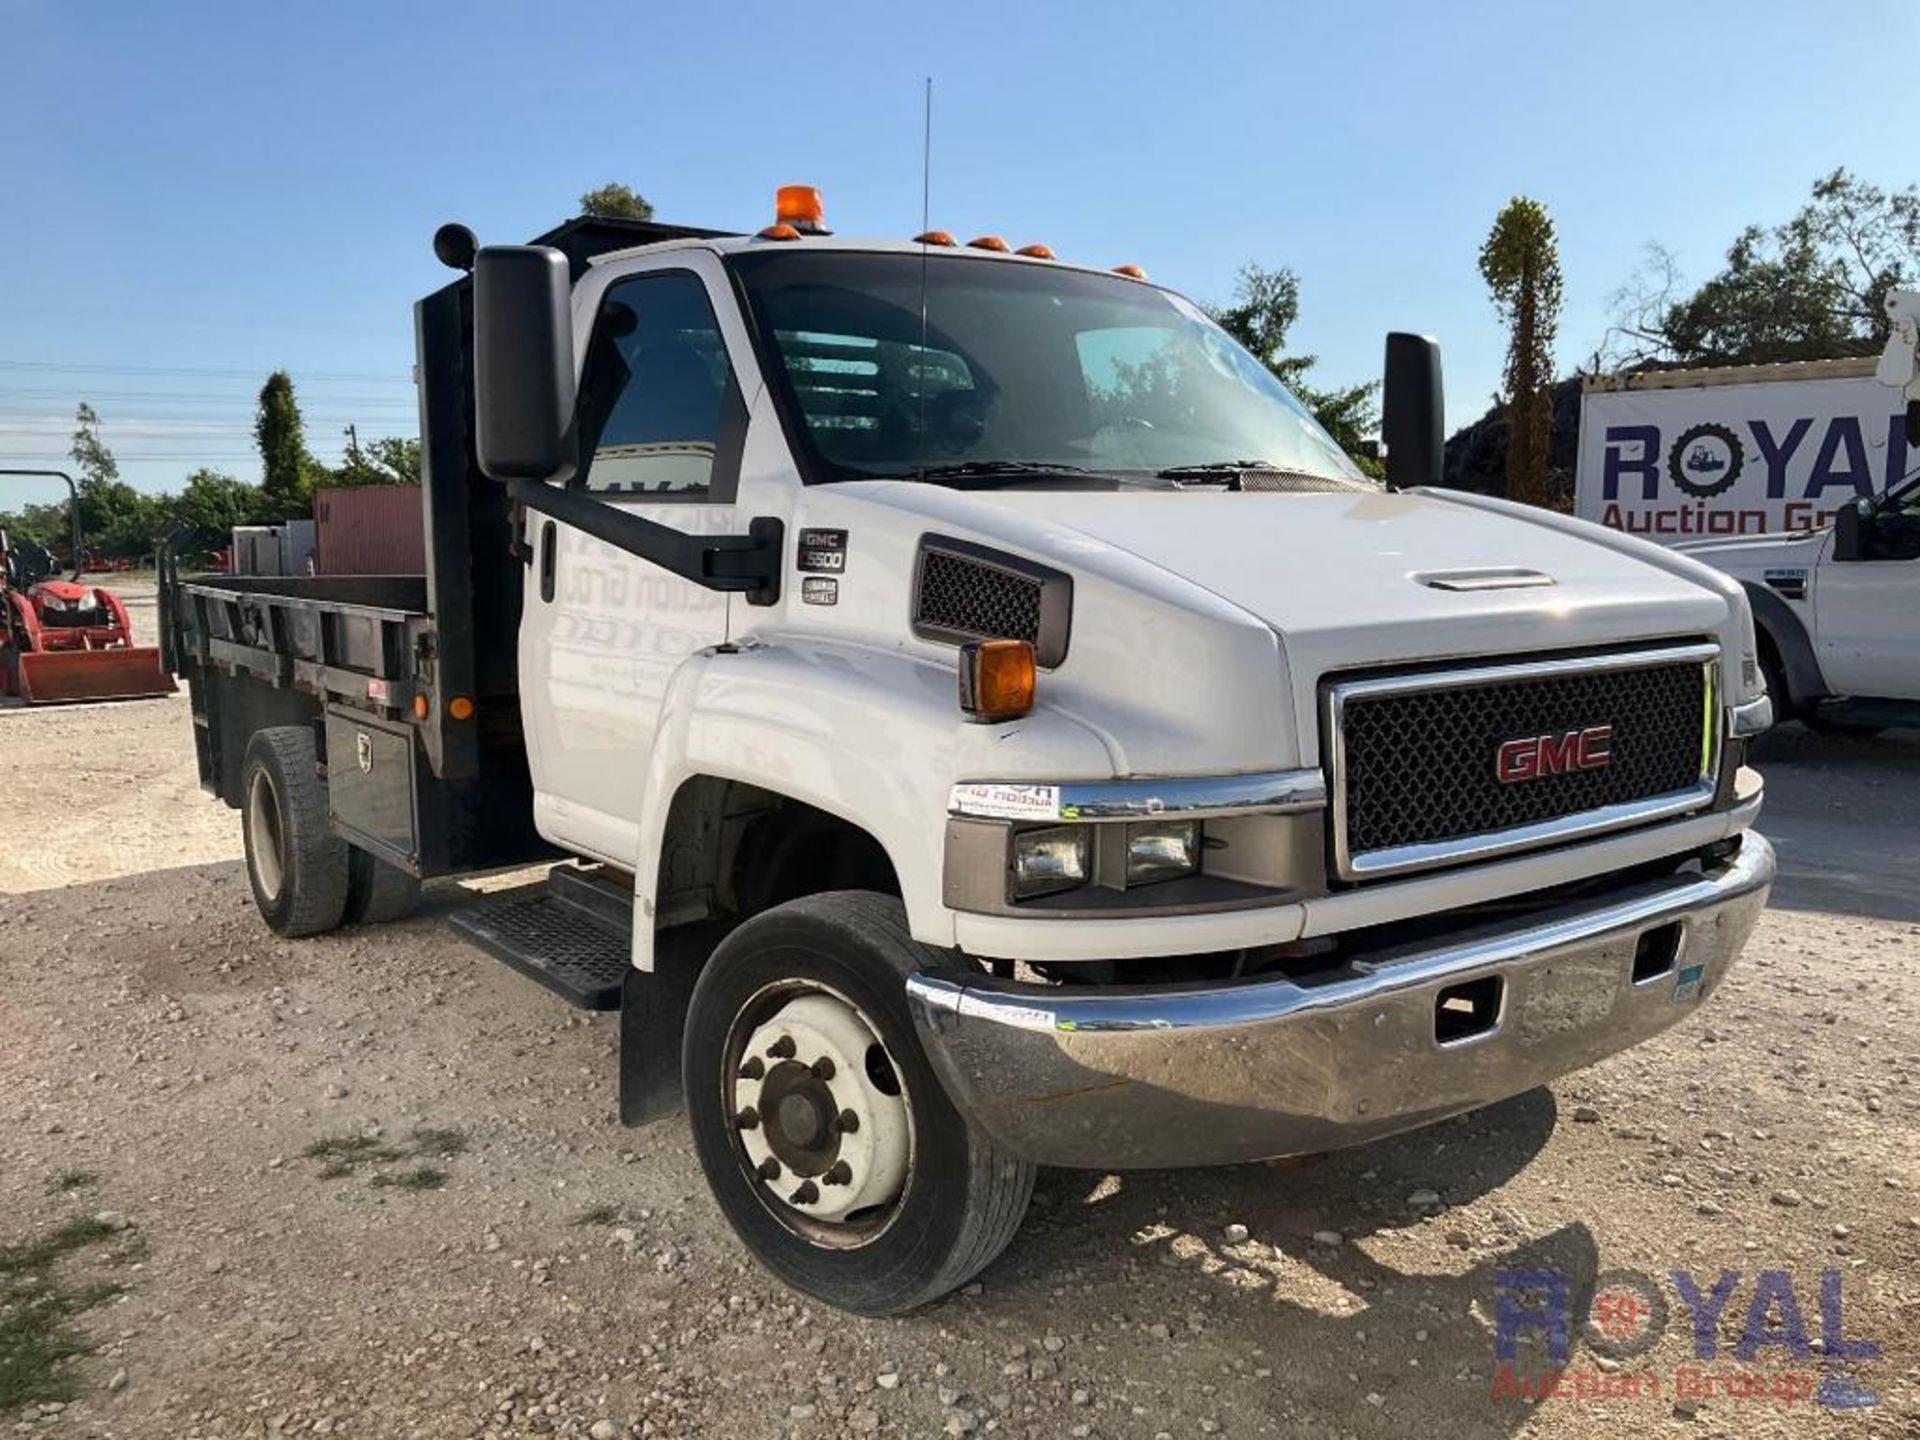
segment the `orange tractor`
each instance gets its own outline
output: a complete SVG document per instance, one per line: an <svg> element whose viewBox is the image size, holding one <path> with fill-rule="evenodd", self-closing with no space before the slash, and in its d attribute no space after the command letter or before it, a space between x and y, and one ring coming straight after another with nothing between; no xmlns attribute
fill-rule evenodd
<svg viewBox="0 0 1920 1440"><path fill-rule="evenodd" d="M178 688L161 664L158 648L136 646L126 605L114 591L80 582L84 560L77 491L71 478L59 471L0 471L4 474L56 477L67 482L72 505L71 580L62 579L57 561L44 546L0 532L0 694L17 695L32 704L147 697L172 693Z"/></svg>

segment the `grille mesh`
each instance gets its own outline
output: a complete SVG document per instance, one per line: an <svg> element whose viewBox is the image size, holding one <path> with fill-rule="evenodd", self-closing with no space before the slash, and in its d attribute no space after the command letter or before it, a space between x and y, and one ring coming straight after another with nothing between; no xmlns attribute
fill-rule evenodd
<svg viewBox="0 0 1920 1440"><path fill-rule="evenodd" d="M929 548L923 556L915 617L921 625L981 638L1026 640L1038 644L1040 638L1042 586L1039 581L1000 570L965 557Z"/></svg>
<svg viewBox="0 0 1920 1440"><path fill-rule="evenodd" d="M1700 782L1705 675L1699 660L1637 668L1534 678L1497 684L1348 698L1344 707L1345 834L1350 855L1482 835L1690 789ZM1504 784L1496 776L1496 753L1507 740L1564 733L1598 725L1612 725L1611 763L1602 768L1570 771Z"/></svg>

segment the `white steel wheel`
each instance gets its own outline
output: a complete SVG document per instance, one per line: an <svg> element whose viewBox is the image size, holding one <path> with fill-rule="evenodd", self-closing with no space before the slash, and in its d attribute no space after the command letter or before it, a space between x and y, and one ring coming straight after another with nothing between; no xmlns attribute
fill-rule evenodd
<svg viewBox="0 0 1920 1440"><path fill-rule="evenodd" d="M1014 1236L1032 1189L1034 1166L1002 1149L976 1121L956 1109L923 1049L905 993L908 975L964 963L913 941L900 900L874 891L838 891L798 898L748 919L722 941L702 969L690 999L681 1049L683 1087L694 1145L715 1200L741 1240L764 1267L806 1294L859 1315L896 1315L944 1295L989 1264Z"/></svg>
<svg viewBox="0 0 1920 1440"><path fill-rule="evenodd" d="M259 894L270 902L279 900L285 877L285 838L280 818L281 808L270 773L264 767L253 771L248 789L245 818L248 858L252 877Z"/></svg>
<svg viewBox="0 0 1920 1440"><path fill-rule="evenodd" d="M729 1104L743 1153L771 1206L822 1244L859 1244L878 1231L904 1188L912 1153L912 1115L894 1064L871 1021L844 995L818 988L775 992L743 1011L743 1021L770 1003L777 1006L745 1036L731 1078Z"/></svg>

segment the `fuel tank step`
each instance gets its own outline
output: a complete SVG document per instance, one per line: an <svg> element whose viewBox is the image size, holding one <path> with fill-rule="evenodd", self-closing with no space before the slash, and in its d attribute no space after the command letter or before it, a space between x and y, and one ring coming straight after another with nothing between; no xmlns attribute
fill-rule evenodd
<svg viewBox="0 0 1920 1440"><path fill-rule="evenodd" d="M509 891L450 915L447 923L464 938L580 1009L619 1010L623 983L631 962L630 923L618 924L618 906L588 906L577 903L578 892L549 882Z"/></svg>

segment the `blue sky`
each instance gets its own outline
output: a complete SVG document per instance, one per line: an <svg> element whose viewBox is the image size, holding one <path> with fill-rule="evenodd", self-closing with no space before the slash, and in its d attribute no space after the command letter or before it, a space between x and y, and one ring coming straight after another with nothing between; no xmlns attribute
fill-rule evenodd
<svg viewBox="0 0 1920 1440"><path fill-rule="evenodd" d="M1559 362L1576 365L1604 336L1609 298L1656 239L1703 279L1741 224L1788 215L1815 176L1839 164L1889 186L1920 176L1912 125L1920 8L1907 0L1845 3L1369 4L728 4L260 4L0 0L0 466L62 454L75 400L93 398L128 477L146 489L171 486L202 461L251 477L251 396L274 365L294 372L316 451L332 457L349 420L366 436L412 432L410 301L445 279L428 250L433 227L458 217L488 240L522 240L567 214L587 187L618 178L646 192L663 218L732 229L764 224L777 183L817 183L841 232L907 236L919 226L921 82L935 76L934 222L965 235L991 230L1099 264L1133 260L1197 299L1224 300L1243 261L1292 265L1305 289L1296 347L1320 354L1324 381L1374 377L1386 329L1424 329L1446 347L1450 421L1480 412L1498 380L1501 338L1474 261L1493 214L1516 191L1543 199L1559 224L1567 298ZM22 483L0 479L0 507L32 496Z"/></svg>

